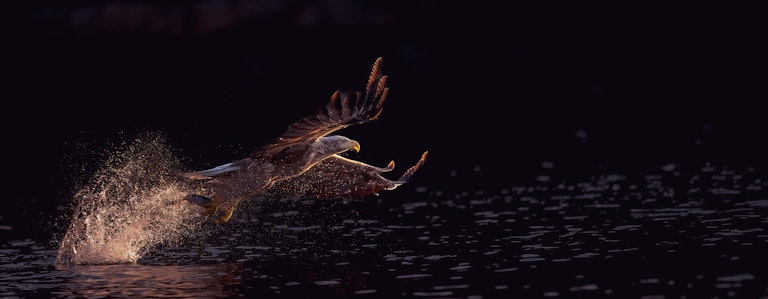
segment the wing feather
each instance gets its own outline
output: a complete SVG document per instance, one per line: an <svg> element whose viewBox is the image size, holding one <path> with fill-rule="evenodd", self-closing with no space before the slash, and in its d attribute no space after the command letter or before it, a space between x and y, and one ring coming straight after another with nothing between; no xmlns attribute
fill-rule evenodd
<svg viewBox="0 0 768 299"><path fill-rule="evenodd" d="M327 114L320 113L323 111L319 111L318 115L328 115L329 119L333 121L338 121L340 118L341 113L336 106L340 96L338 90L332 94L332 95L329 103L326 108Z"/></svg>
<svg viewBox="0 0 768 299"><path fill-rule="evenodd" d="M417 163L404 172L404 174L399 178L397 182L401 184L408 182L411 178L421 167L424 163L427 157L429 151L425 151L422 155Z"/></svg>
<svg viewBox="0 0 768 299"><path fill-rule="evenodd" d="M349 92L348 92L344 94L341 104L341 114L340 118L343 119L349 119L352 114L352 110L350 106L349 106L351 94L353 93Z"/></svg>
<svg viewBox="0 0 768 299"><path fill-rule="evenodd" d="M426 151L416 164L408 169L397 181L390 180L381 176L381 173L391 171L394 167L394 160L385 167L376 167L362 162L349 159L338 155L334 155L322 161L299 176L279 182L280 189L298 197L312 197L322 199L361 199L369 195L377 194L382 190L392 190L403 184L408 182L424 163L427 156Z"/></svg>
<svg viewBox="0 0 768 299"><path fill-rule="evenodd" d="M328 104L315 115L306 117L290 125L285 133L267 145L252 154L253 158L263 150L269 153L278 152L297 143L310 142L351 125L365 123L377 119L382 110L382 105L389 91L386 85L386 77L381 74L381 57L374 62L365 90L365 94L361 96L359 92L341 92L337 91L332 94Z"/></svg>

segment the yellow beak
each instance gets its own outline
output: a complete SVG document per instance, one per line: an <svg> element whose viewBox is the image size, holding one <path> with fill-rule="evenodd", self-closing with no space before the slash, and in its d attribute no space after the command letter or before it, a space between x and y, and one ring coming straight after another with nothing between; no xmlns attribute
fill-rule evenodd
<svg viewBox="0 0 768 299"><path fill-rule="evenodd" d="M355 151L355 152L359 152L360 150L360 144L358 142L354 142L354 144L351 149Z"/></svg>

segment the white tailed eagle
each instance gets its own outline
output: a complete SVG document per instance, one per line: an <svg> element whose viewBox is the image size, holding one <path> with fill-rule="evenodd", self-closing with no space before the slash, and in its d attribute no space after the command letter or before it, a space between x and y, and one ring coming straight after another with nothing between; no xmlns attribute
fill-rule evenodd
<svg viewBox="0 0 768 299"><path fill-rule="evenodd" d="M289 126L285 133L270 143L255 150L249 157L202 171L185 173L184 176L191 179L204 180L210 185L210 196L192 194L184 197L189 201L204 207L206 213L215 216L218 223L227 222L231 217L238 203L242 200L262 194L281 181L290 180L292 185L302 182L307 186L313 186L295 194L301 196L316 196L324 198L361 198L370 194L374 194L383 189L393 189L407 180L420 167L426 155L398 181L390 181L377 174L392 168L378 168L337 155L348 150L360 151L360 143L343 136L330 134L351 125L360 124L376 120L382 111L382 107L389 90L386 86L387 76L383 76L381 70L381 57L374 62L363 96L358 92L336 92L331 96L329 104L315 115L304 118ZM337 189L333 186L343 186L350 187ZM322 167L313 170L318 165Z"/></svg>

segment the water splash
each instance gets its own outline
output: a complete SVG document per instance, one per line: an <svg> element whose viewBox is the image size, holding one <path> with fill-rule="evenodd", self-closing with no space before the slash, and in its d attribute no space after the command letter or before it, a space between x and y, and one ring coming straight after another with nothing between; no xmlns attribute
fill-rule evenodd
<svg viewBox="0 0 768 299"><path fill-rule="evenodd" d="M113 150L104 164L94 175L87 185L74 195L76 206L69 227L61 242L55 262L60 265L134 263L153 247L179 241L193 233L203 220L197 208L182 199L187 194L201 191L184 182L178 175L181 171L180 163L164 138L155 132L138 138L120 150Z"/></svg>

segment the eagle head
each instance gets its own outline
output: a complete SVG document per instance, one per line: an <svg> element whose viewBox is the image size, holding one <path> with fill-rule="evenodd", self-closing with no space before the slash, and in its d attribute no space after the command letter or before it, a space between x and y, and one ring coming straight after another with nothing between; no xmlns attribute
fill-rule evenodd
<svg viewBox="0 0 768 299"><path fill-rule="evenodd" d="M340 153L348 150L352 150L359 153L360 148L360 144L356 141L348 138L344 136L337 135L328 136L322 137L317 140L315 149L323 158L331 155Z"/></svg>
<svg viewBox="0 0 768 299"><path fill-rule="evenodd" d="M350 150L357 152L360 150L360 144L356 141L340 135L333 135L319 138L311 145L307 153L306 158L307 166L310 166L330 156Z"/></svg>

